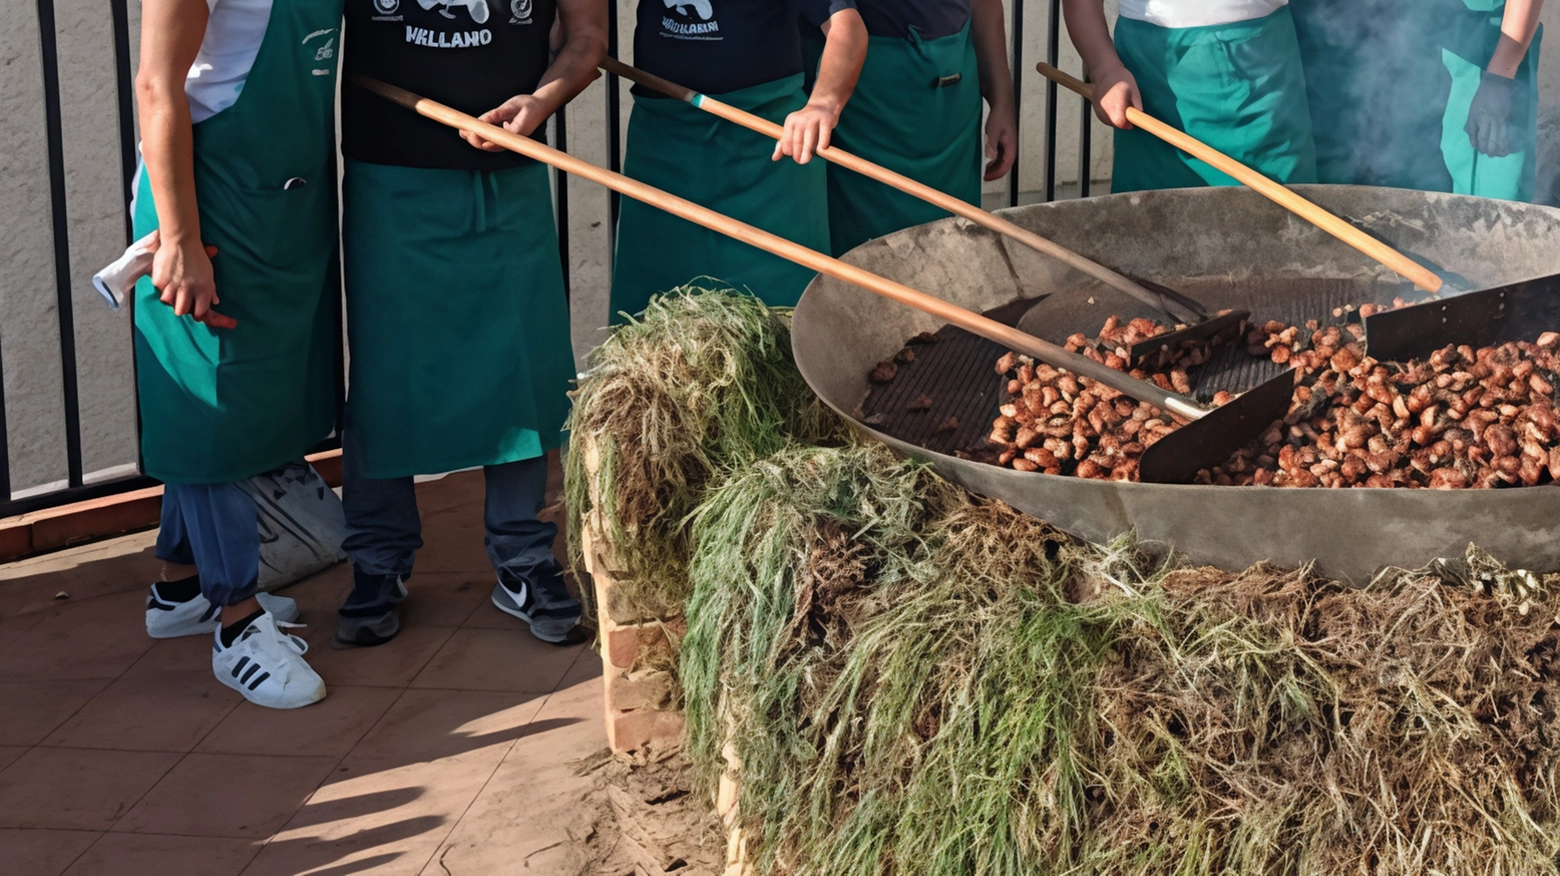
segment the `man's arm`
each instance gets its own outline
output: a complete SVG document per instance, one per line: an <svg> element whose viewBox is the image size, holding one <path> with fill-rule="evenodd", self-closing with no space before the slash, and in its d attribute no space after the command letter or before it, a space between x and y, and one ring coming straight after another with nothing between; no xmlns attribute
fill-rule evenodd
<svg viewBox="0 0 1560 876"><path fill-rule="evenodd" d="M213 327L232 328L236 323L210 309L220 300L215 289L210 259L200 237L200 224L194 178L192 121L184 82L202 44L209 15L206 0L144 0L142 5L141 62L135 85L142 137L142 153L159 221L158 245L153 261L152 280L164 303L173 306L177 316L191 315Z"/></svg>
<svg viewBox="0 0 1560 876"><path fill-rule="evenodd" d="M844 8L832 14L820 25L826 39L816 82L809 100L804 108L789 115L785 121L783 133L772 156L775 161L788 155L801 164L807 164L815 152L827 148L834 128L857 83L866 56L869 37L859 13L855 8Z"/></svg>
<svg viewBox="0 0 1560 876"><path fill-rule="evenodd" d="M1502 21L1502 36L1487 69L1492 73L1509 79L1515 77L1518 69L1529 50L1538 28L1544 0L1507 0Z"/></svg>
<svg viewBox="0 0 1560 876"><path fill-rule="evenodd" d="M1013 86L1009 64L1003 4L1002 0L973 0L971 10L971 25L979 70L980 90L989 107L985 131L987 164L985 174L986 181L998 179L1008 173L1015 161L1018 135Z"/></svg>
<svg viewBox="0 0 1560 876"><path fill-rule="evenodd" d="M1104 13L1103 0L1063 0L1065 20L1073 42L1085 63L1096 94L1095 111L1100 121L1120 129L1132 128L1126 117L1127 107L1142 109L1142 100L1135 78L1125 67L1115 49Z"/></svg>
<svg viewBox="0 0 1560 876"><path fill-rule="evenodd" d="M607 16L604 0L558 0L558 23L563 35L563 44L533 92L513 97L500 106L480 116L481 121L501 126L512 133L529 135L549 117L580 93L599 75L598 66L605 56L607 43ZM495 152L504 151L504 147L492 143L472 132L462 131L461 136L476 147Z"/></svg>

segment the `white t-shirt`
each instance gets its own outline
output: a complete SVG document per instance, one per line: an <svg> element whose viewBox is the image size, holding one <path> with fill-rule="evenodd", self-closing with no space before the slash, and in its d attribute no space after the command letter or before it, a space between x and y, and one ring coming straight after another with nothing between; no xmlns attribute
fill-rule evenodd
<svg viewBox="0 0 1560 876"><path fill-rule="evenodd" d="M1287 5L1289 0L1119 0L1119 12L1122 17L1143 21L1169 28L1181 28L1228 24L1262 18Z"/></svg>
<svg viewBox="0 0 1560 876"><path fill-rule="evenodd" d="M198 123L233 105L237 100L264 39L272 8L272 0L206 0L210 11L206 32L198 54L187 76L186 87L193 122Z"/></svg>

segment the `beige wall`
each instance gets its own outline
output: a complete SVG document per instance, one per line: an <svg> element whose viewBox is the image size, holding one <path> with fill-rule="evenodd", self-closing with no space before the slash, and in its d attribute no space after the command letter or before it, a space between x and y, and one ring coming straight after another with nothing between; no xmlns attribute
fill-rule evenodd
<svg viewBox="0 0 1560 876"><path fill-rule="evenodd" d="M17 3L21 22L0 32L0 190L0 346L14 487L20 490L64 479L65 463L55 284L35 3ZM85 462L87 471L116 471L135 462L134 415L129 326L124 318L107 310L88 283L91 272L113 258L124 244L111 21L103 0L56 0L64 114L68 221ZM600 187L573 180L569 197L574 348L582 355L595 344L608 311L607 195ZM1022 99L1020 182L1028 200L1043 186L1044 85L1037 73L1025 72ZM569 110L569 150L599 164L606 164L605 84L598 81ZM1560 61L1542 65L1543 181L1551 185L1560 162ZM1058 122L1058 177L1064 196L1075 189L1078 162L1079 100L1065 95ZM1045 56L1048 1L1028 0L1025 10L1024 70ZM1108 178L1111 140L1104 126L1094 123L1093 178ZM624 59L630 61L635 0L619 3L619 33ZM1075 71L1081 68L1063 29L1061 65ZM988 187L992 204L1005 203L1006 182ZM130 0L133 51L137 39L139 2ZM1544 18L1552 26L1560 22L1560 3L1551 3ZM625 98L622 109L625 126L629 102Z"/></svg>

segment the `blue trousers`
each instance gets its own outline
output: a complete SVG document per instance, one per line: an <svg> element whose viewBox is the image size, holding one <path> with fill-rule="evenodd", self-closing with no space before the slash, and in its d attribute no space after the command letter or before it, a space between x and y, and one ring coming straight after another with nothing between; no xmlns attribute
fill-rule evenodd
<svg viewBox="0 0 1560 876"><path fill-rule="evenodd" d="M199 573L202 593L214 605L231 606L254 596L258 589L260 550L258 511L253 499L235 483L215 484L187 484L167 483L164 488L161 523L156 546L156 556L167 562L195 566Z"/></svg>
<svg viewBox="0 0 1560 876"><path fill-rule="evenodd" d="M343 498L348 534L343 546L358 574L407 578L412 572L416 552L423 544L413 478L374 479L363 476L358 466L361 455L357 439L349 427L344 436L343 473ZM533 583L560 571L552 552L558 529L555 524L538 519L545 504L547 461L542 457L485 467L485 543L491 563L502 581L518 586L520 580Z"/></svg>

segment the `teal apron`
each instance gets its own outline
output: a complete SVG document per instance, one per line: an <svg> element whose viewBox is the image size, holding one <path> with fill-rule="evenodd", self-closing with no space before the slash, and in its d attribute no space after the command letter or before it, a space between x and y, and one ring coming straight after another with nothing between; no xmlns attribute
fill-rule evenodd
<svg viewBox="0 0 1560 876"><path fill-rule="evenodd" d="M1145 112L1283 183L1316 182L1316 162L1311 120L1293 21L1287 7L1262 18L1230 24L1170 29L1130 18L1118 19L1114 40L1121 59L1137 80ZM1140 130L1115 130L1112 192L1214 185L1236 185L1234 178Z"/></svg>
<svg viewBox="0 0 1560 876"><path fill-rule="evenodd" d="M334 147L335 78L342 0L274 0L264 38L237 102L193 127L194 175L203 241L219 250L212 262L220 312L238 321L234 330L212 330L162 303L148 278L136 286L134 313L137 382L145 473L167 482L210 485L243 480L297 459L333 431L334 421L334 294L330 269L336 242L336 200L331 158ZM134 236L138 239L159 226L152 191L143 169L134 211Z"/></svg>
<svg viewBox="0 0 1560 876"><path fill-rule="evenodd" d="M820 159L803 166L788 158L773 162L774 141L676 99L636 96L628 130L624 174L816 250L827 251L829 237L825 170ZM720 286L749 291L772 306L794 306L815 272L637 201L624 198L621 207L611 292L613 322L642 311L652 296L705 276ZM801 74L714 97L778 124L806 103Z"/></svg>
<svg viewBox="0 0 1560 876"><path fill-rule="evenodd" d="M1500 41L1505 0L1465 0L1470 12L1449 36L1441 51L1441 62L1452 78L1441 129L1441 151L1451 178L1453 193L1520 201L1532 201L1537 150L1537 77L1542 31L1538 32L1515 77L1526 86L1527 101L1522 128L1510 146L1517 151L1499 158L1481 154L1474 148L1465 129L1482 74Z"/></svg>
<svg viewBox="0 0 1560 876"><path fill-rule="evenodd" d="M927 41L912 27L909 38L873 35L857 86L833 134L833 145L975 205L980 203L982 181L981 138L982 105L977 59L968 21L960 32ZM833 254L838 256L871 239L950 216L946 211L857 173L832 164L828 167L829 217ZM816 69L822 54L823 37L809 31L804 38L810 69Z"/></svg>
<svg viewBox="0 0 1560 876"><path fill-rule="evenodd" d="M384 479L532 459L560 445L574 363L548 169L540 164L489 172L377 165L348 159L345 166L343 231L350 365L348 424L362 449L361 469L368 478Z"/></svg>

